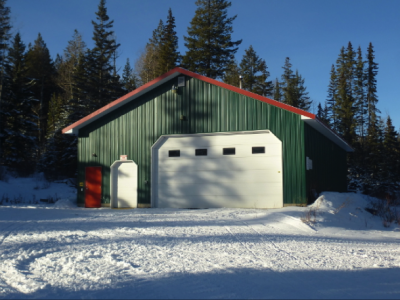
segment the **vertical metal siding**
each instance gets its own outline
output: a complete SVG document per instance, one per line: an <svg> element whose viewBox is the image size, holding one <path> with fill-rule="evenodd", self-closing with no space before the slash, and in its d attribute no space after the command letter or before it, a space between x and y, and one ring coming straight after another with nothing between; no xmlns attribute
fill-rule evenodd
<svg viewBox="0 0 400 300"><path fill-rule="evenodd" d="M178 83L176 78L162 85L83 128L79 132L78 155L78 181L84 181L84 166L103 166L103 174L102 203L110 203L110 166L122 154L128 155L128 159L134 160L138 166L138 204L150 204L150 187L151 147L162 134L175 134L257 130L268 129L282 141L283 155L284 204L300 204L306 202L306 190L304 140L304 125L299 115L190 77L186 77L186 86L180 88L177 94L171 92L172 85ZM85 199L83 193L78 191L78 202L83 203ZM179 120L181 115L187 118L183 121ZM96 153L98 157L93 157L91 153Z"/></svg>
<svg viewBox="0 0 400 300"><path fill-rule="evenodd" d="M327 138L307 124L305 124L305 156L310 158L312 161L312 170L306 170L306 181L308 201L310 202L314 201L312 193L312 189L318 193L325 191L330 191L347 192L347 184L346 180L347 170L346 151L344 150Z"/></svg>

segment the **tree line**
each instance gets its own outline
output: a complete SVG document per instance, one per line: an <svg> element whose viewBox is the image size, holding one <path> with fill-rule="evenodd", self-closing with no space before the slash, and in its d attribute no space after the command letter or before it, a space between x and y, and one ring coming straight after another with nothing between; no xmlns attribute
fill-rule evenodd
<svg viewBox="0 0 400 300"><path fill-rule="evenodd" d="M226 0L196 0L197 9L184 38L186 50L184 55L179 52L175 21L172 10L168 10L166 21L160 20L139 58L132 65L128 58L120 74L116 63L120 47L113 29L113 22L108 15L105 0L101 0L92 22L94 47L88 48L79 31L75 30L63 53L53 59L40 33L34 43L25 45L19 33L11 37L10 10L6 5L6 0L0 0L0 153L1 165L23 176L39 171L45 172L48 177L74 176L77 162L76 137L62 134L60 130L112 101L178 66L234 86L241 86L247 90L308 111L312 104L305 85L305 80L298 70L294 70L289 57L283 61L282 75L271 80L266 61L257 54L253 46L249 46L239 62L234 58L243 40L232 40L233 23L237 16L229 17L227 12L232 3ZM373 44L368 47L365 60L360 48L355 52L350 42L347 48L342 48L336 63L332 67L327 99L323 106L318 104L318 117L353 146L355 152L349 156L349 187L371 193L396 190L399 180L399 139L389 117L385 121L379 116L376 80L378 65L374 60Z"/></svg>
<svg viewBox="0 0 400 300"><path fill-rule="evenodd" d="M395 129L390 116L382 117L378 108L377 83L378 65L375 61L375 51L371 42L368 47L364 57L360 46L356 51L350 41L346 47L341 47L336 63L331 66L328 96L323 106L319 103L317 116L342 137L355 149L348 157L349 173L349 189L358 190L368 194L380 196L392 196L399 190L400 176L400 145L399 134Z"/></svg>

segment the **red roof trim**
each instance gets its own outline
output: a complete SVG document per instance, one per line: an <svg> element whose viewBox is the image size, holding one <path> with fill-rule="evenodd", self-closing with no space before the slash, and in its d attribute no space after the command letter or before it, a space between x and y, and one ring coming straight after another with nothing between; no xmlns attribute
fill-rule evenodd
<svg viewBox="0 0 400 300"><path fill-rule="evenodd" d="M300 109L266 97L247 91L225 83L203 76L178 67L174 69L183 74L192 77L209 83L229 90L243 95L272 105L292 112L298 114L308 117L314 120L316 116L313 114Z"/></svg>
<svg viewBox="0 0 400 300"><path fill-rule="evenodd" d="M269 98L265 97L259 95L233 86L192 72L181 68L177 67L157 78L140 87L120 98L99 109L91 114L63 129L61 133L65 133L74 128L88 121L94 117L104 112L134 95L139 93L145 90L160 81L164 79L177 72L203 81L226 89L243 95L272 105L289 111L294 113L308 117L312 119L317 117L313 114L305 111Z"/></svg>
<svg viewBox="0 0 400 300"><path fill-rule="evenodd" d="M140 87L129 93L114 101L103 107L83 118L67 127L62 130L62 133L65 133L70 130L82 124L105 111L120 103L134 95L139 93L144 90L158 82L166 78L177 71L176 68L172 70L155 79Z"/></svg>

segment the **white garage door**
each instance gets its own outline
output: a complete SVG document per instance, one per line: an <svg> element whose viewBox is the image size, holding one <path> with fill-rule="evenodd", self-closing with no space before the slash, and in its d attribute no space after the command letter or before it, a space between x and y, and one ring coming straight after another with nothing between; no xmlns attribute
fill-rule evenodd
<svg viewBox="0 0 400 300"><path fill-rule="evenodd" d="M282 142L269 131L254 131L250 132L162 136L152 148L152 207L189 208L207 208L226 207L249 208L278 208L283 206L282 181Z"/></svg>

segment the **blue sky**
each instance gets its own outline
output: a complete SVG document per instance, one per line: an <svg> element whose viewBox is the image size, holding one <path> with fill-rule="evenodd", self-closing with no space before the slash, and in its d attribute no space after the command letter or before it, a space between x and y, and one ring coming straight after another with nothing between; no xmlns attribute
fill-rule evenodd
<svg viewBox="0 0 400 300"><path fill-rule="evenodd" d="M400 127L400 46L399 34L400 30L400 0L382 0L378 1L362 0L340 1L302 0L232 0L232 5L228 12L229 16L238 15L233 24L233 40L244 39L235 58L240 61L246 48L252 45L258 55L266 61L272 79L280 78L285 57L290 57L293 67L304 77L309 95L316 105L326 99L331 65L336 61L341 47L351 42L354 48L361 46L364 57L370 41L374 45L376 61L379 65L378 86L379 108L384 118L390 114L398 131ZM92 40L93 28L91 22L95 17L99 0L8 0L7 4L11 9L11 13L14 33L19 31L25 44L32 43L40 31L54 59L57 53L62 54L75 29L81 33L89 47L93 46ZM122 69L128 57L132 63L137 59L158 23L160 19L166 20L168 9L171 8L176 21L180 53L185 53L183 36L187 34L187 30L196 8L195 1L185 0L107 0L108 15L114 20L114 31L121 46L119 50L121 54L117 65Z"/></svg>

